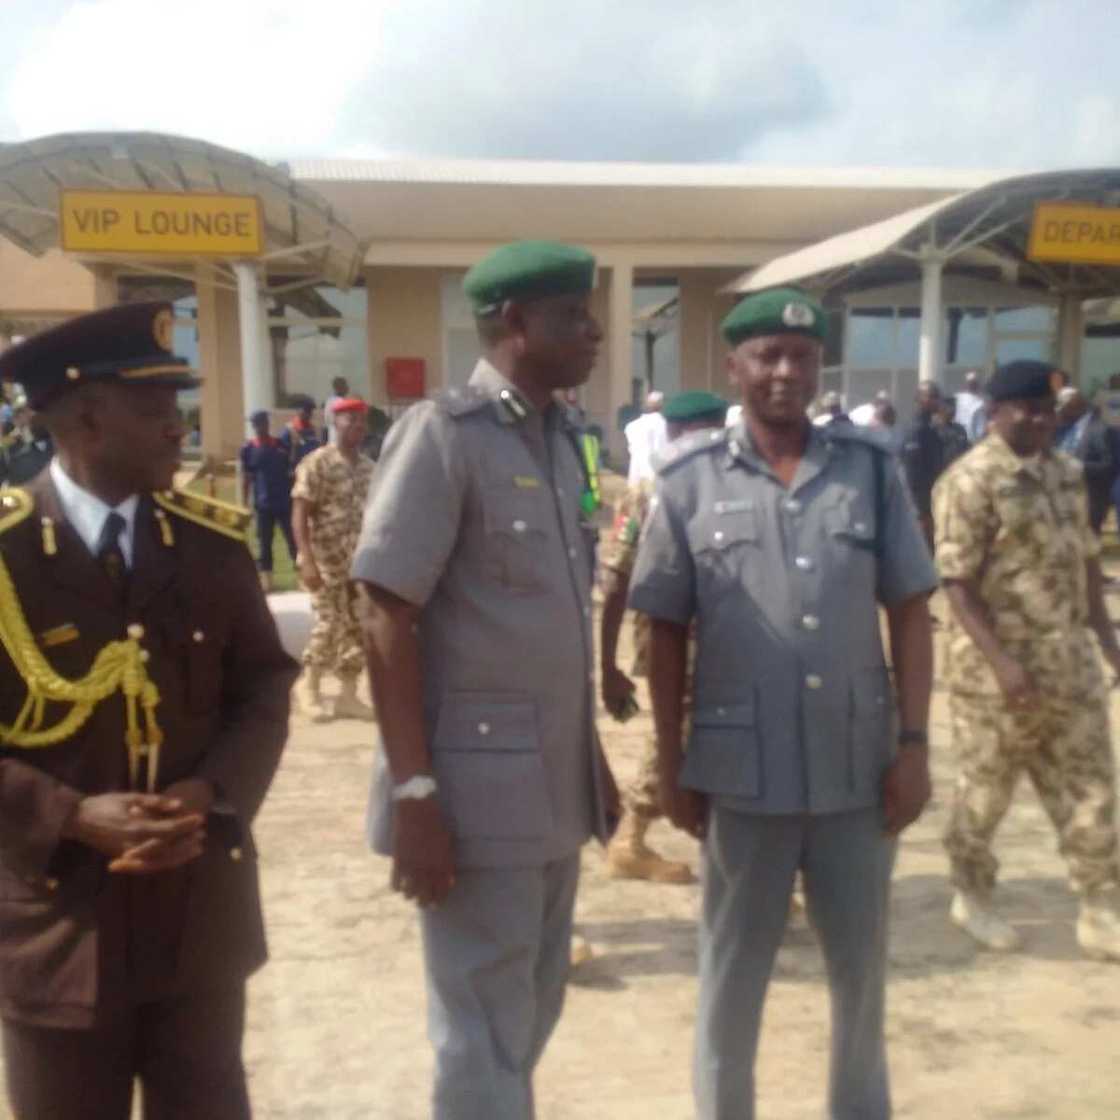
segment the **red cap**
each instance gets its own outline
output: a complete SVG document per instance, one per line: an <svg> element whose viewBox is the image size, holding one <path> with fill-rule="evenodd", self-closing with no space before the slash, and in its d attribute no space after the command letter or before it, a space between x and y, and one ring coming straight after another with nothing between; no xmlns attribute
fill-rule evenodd
<svg viewBox="0 0 1120 1120"><path fill-rule="evenodd" d="M352 412L365 414L368 410L368 405L362 400L358 398L343 398L335 402L332 407L332 413L336 414Z"/></svg>

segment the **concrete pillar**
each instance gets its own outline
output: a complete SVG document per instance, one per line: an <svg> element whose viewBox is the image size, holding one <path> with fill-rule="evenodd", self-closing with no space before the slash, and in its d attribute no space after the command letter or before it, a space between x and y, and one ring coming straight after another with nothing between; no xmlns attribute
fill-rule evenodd
<svg viewBox="0 0 1120 1120"><path fill-rule="evenodd" d="M1081 297L1077 294L1067 293L1062 296L1059 309L1058 340L1056 360L1059 366L1069 374L1074 385L1080 385L1080 365L1082 341L1084 330L1084 315Z"/></svg>
<svg viewBox="0 0 1120 1120"><path fill-rule="evenodd" d="M119 297L116 272L112 265L104 264L98 264L91 267L94 280L93 292L94 304L93 310L99 310L115 305L120 302Z"/></svg>
<svg viewBox="0 0 1120 1120"><path fill-rule="evenodd" d="M234 458L244 438L246 413L243 394L238 316L238 293L215 286L207 270L200 270L196 280L196 291L198 306L199 364L202 383L200 390L200 415L203 454L223 460Z"/></svg>
<svg viewBox="0 0 1120 1120"><path fill-rule="evenodd" d="M238 304L244 408L246 415L260 409L272 409L275 405L274 383L271 368L271 349L268 341L266 311L260 289L261 283L259 267L254 262L238 261L233 263L238 287Z"/></svg>
<svg viewBox="0 0 1120 1120"><path fill-rule="evenodd" d="M607 330L610 396L609 421L607 440L611 452L621 460L625 454L625 442L615 423L618 408L632 401L632 361L633 267L628 263L613 263L610 268L609 311Z"/></svg>
<svg viewBox="0 0 1120 1120"><path fill-rule="evenodd" d="M921 317L919 351L919 380L940 381L943 363L941 343L942 295L942 272L944 260L931 244L923 247L921 255L922 286L921 291Z"/></svg>

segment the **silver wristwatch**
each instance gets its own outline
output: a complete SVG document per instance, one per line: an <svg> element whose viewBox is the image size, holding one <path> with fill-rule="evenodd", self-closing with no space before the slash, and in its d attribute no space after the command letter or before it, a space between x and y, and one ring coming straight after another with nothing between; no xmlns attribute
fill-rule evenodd
<svg viewBox="0 0 1120 1120"><path fill-rule="evenodd" d="M394 802L404 800L421 800L435 794L438 787L435 779L429 775L415 775L409 779L394 786L391 797Z"/></svg>

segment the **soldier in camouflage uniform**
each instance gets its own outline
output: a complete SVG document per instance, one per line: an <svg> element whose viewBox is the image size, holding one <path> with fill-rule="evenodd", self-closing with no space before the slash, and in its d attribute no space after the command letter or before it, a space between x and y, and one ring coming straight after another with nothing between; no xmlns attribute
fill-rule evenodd
<svg viewBox="0 0 1120 1120"><path fill-rule="evenodd" d="M366 404L359 399L341 398L332 405L336 442L315 450L299 463L293 490L293 525L299 550L298 565L301 579L311 593L315 620L303 660L306 670L307 701L313 721L324 722L332 718L373 719L373 710L357 696L357 682L365 664L354 594L349 574L375 464L359 450L366 433ZM321 690L322 674L334 671L342 687L331 711L324 705Z"/></svg>
<svg viewBox="0 0 1120 1120"><path fill-rule="evenodd" d="M1066 455L1053 452L1054 396L1049 367L1037 362L1015 362L998 370L991 384L991 434L949 469L935 489L936 559L953 612L948 638L948 677L953 740L959 767L953 811L945 838L956 892L951 919L985 947L1005 951L1019 947L1019 933L989 908L998 865L990 846L1022 770L1026 771L1056 829L1073 887L1082 899L1076 934L1083 951L1097 958L1120 959L1120 870L1114 814L1115 788L1104 681L1090 628L1114 672L1120 675L1120 650L1103 602L1098 542L1089 525L1081 467Z"/></svg>
<svg viewBox="0 0 1120 1120"><path fill-rule="evenodd" d="M643 479L631 484L620 502L613 526L600 555L605 572L605 596L601 624L601 687L603 704L616 719L625 720L633 710L634 683L617 666L617 643L640 534L654 492L654 481ZM651 739L646 745L636 778L622 791L623 816L607 852L609 871L615 878L633 878L672 883L689 883L695 878L686 864L665 860L644 842L650 823L661 814L656 746ZM687 431L724 426L727 402L707 392L685 392L671 399L664 409L670 442ZM634 613L635 676L646 676L650 625L647 615Z"/></svg>

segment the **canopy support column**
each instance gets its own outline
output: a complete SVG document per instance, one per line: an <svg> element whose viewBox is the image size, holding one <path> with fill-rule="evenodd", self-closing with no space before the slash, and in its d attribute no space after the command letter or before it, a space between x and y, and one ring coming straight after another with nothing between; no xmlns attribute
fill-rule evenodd
<svg viewBox="0 0 1120 1120"><path fill-rule="evenodd" d="M932 243L927 243L919 253L922 281L918 381L939 381L942 363L941 335L942 317L942 272L945 258Z"/></svg>
<svg viewBox="0 0 1120 1120"><path fill-rule="evenodd" d="M633 401L632 343L633 295L633 268L631 264L615 262L610 265L608 343L609 376L610 394L608 438L611 452L619 462L625 457L625 444L616 422L619 408Z"/></svg>
<svg viewBox="0 0 1120 1120"><path fill-rule="evenodd" d="M1073 385L1080 385L1080 361L1082 337L1084 329L1084 316L1081 295L1073 293L1063 293L1059 310L1057 362L1060 367L1069 374Z"/></svg>
<svg viewBox="0 0 1120 1120"><path fill-rule="evenodd" d="M244 406L247 415L260 409L271 409L274 405L274 387L267 341L267 326L258 265L247 261L235 261L232 266L237 278L240 340Z"/></svg>

